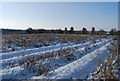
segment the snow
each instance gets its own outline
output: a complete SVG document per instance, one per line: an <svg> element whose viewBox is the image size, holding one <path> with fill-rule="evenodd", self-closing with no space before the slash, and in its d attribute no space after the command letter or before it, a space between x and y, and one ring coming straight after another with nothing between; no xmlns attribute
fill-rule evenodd
<svg viewBox="0 0 120 81"><path fill-rule="evenodd" d="M87 78L90 73L94 71L99 64L99 61L100 59L105 60L108 56L110 53L111 52L107 51L106 47L104 47L110 45L110 43L107 43L106 45L97 50L93 51L93 52L88 54L81 58L71 63L57 69L53 72L50 72L47 76L41 77L34 77L31 79L39 79L43 78L46 79L83 79Z"/></svg>
<svg viewBox="0 0 120 81"><path fill-rule="evenodd" d="M1 75L3 79L39 79L85 79L94 71L95 71L98 66L99 66L101 58L103 60L107 59L108 55L110 55L111 54L109 50L107 50L107 47L111 48L115 47L109 43L113 40L112 39L108 39L104 38L102 40L98 39L97 38L96 43L90 42L88 41L84 43L80 43L76 44L77 43L73 43L67 44L69 43L63 44L54 45L43 47L30 49L26 49L13 52L3 53L0 54L0 57L2 57L2 59L0 59L0 64L2 64L2 69L0 69L0 77ZM56 54L60 49L60 51L65 50L68 48L73 48L76 50L72 52L72 50L71 49L71 54L77 58L71 61L67 60L67 57L60 56L54 57L51 59L45 59L44 61L40 61L44 64L45 63L49 63L50 65L50 69L46 75L35 76L37 75L36 73L32 73L27 70L29 69L24 69L26 68L20 66L18 62L21 59L26 59L27 56L36 56L34 57L41 56L49 56L53 50ZM9 62L15 63L14 64L14 66L9 66ZM89 50L84 47L88 47L90 48ZM48 52L49 52L49 54L45 54ZM74 48L77 47L77 49ZM37 67L38 66L34 67L37 68ZM93 46L96 45L95 47Z"/></svg>
<svg viewBox="0 0 120 81"><path fill-rule="evenodd" d="M0 63L2 63L3 67L4 67L4 65L6 65L6 62L8 64L8 62L10 62L10 61L15 61L15 62L18 62L19 59L23 59L29 55L29 56L39 56L40 54L41 56L48 56L45 54L46 52L53 52L54 51L54 52L56 51L56 52L61 49L62 46L62 49L71 48L76 46L79 46L79 48L82 48L83 46L89 45L93 43L89 43L89 42L83 44L67 44L67 45L66 44L65 45L60 45L59 46L57 45L57 46L54 46L52 47L52 46L50 46L51 48L48 47L48 48L46 47L46 49L41 49L39 48L39 50L37 49L37 51L39 51L39 52L36 52L36 50L30 50L30 51L27 51L27 53L24 52L11 53L11 54L7 53L7 55L3 53L2 57L4 59L0 60ZM33 52L35 52L34 54ZM14 57L13 55L15 55ZM22 55L24 55L24 57ZM6 58L5 60L4 58ZM12 58L9 58L12 57ZM41 50L43 50L41 51ZM47 50L48 49L48 50ZM16 54L16 55L15 54ZM8 56L7 56L8 55ZM6 56L6 57L5 57ZM2 63L3 62L3 63Z"/></svg>

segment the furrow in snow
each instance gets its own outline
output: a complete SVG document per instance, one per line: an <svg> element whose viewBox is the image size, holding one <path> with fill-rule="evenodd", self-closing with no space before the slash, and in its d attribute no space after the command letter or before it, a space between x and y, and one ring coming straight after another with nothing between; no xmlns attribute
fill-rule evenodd
<svg viewBox="0 0 120 81"><path fill-rule="evenodd" d="M18 60L20 59L24 59L27 55L23 56L21 56L17 57L19 56L7 59L2 59L4 60L0 61L0 64L1 62L4 68L7 67L4 65L8 65L9 62L14 61L14 65L15 63L18 64ZM49 56L49 54L46 55L45 53L48 52L53 52L51 51L57 52L57 51L62 49L52 49L52 50L40 52L38 53L33 53L28 55L33 56ZM92 47L93 44L89 42L82 44L77 44L70 46L64 47L63 46L62 51L63 49L72 48L76 46L78 46L79 49L82 48L84 49L84 46L88 46L91 45ZM102 43L104 44L108 42L110 40L104 40L104 41L96 43L99 47L99 44Z"/></svg>
<svg viewBox="0 0 120 81"><path fill-rule="evenodd" d="M24 55L32 53L36 53L41 51L41 52L46 50L47 51L52 49L56 49L62 47L71 46L75 44L73 43L69 44L67 44L61 45L61 44L53 46L42 47L40 48L29 49L17 51L14 52L2 53L0 56L2 56L2 59L5 59L17 56L22 55Z"/></svg>
<svg viewBox="0 0 120 81"><path fill-rule="evenodd" d="M7 62L7 64L12 61L17 62L18 62L19 59L23 59L27 56L29 55L30 56L48 56L44 53L49 52L54 52L52 51L57 52L59 50L61 50L60 48L56 48L58 49L53 49L45 51L42 51L40 52L27 54L23 56L22 55L10 58L6 59L4 59L0 60L0 64L1 62L4 68L4 64L5 66ZM93 44L89 42L82 44L76 44L71 46L63 47L62 47L62 51L63 49L72 48L76 46L80 47L78 48L83 48L81 47Z"/></svg>
<svg viewBox="0 0 120 81"><path fill-rule="evenodd" d="M34 77L31 79L42 79L40 78L44 79L42 78L46 79L44 78L49 79L75 79L73 78L78 79L83 79L87 78L87 77L91 72L95 71L95 70L99 64L101 59L103 60L107 59L108 55L111 54L107 49L106 46L108 46L112 48L113 48L112 44L111 46L110 43L107 43L107 44L100 48L94 51L93 52L88 54L81 58L71 63L57 69L53 72L48 73L48 75L46 76Z"/></svg>
<svg viewBox="0 0 120 81"><path fill-rule="evenodd" d="M98 42L98 46L102 46L110 41L109 40L103 41L102 42ZM12 69L11 67L10 69L5 69L2 72L5 73L5 71L10 71L10 74L9 75L11 75L13 71L11 70L10 69ZM1 75L4 77L6 76L6 74ZM17 74L19 74L20 71L19 70ZM16 67L13 67L13 68L16 68ZM18 65L17 67L19 67ZM83 47L83 48L85 48ZM81 47L81 46L80 46ZM81 48L82 49L82 48ZM8 74L7 75L8 75Z"/></svg>
<svg viewBox="0 0 120 81"><path fill-rule="evenodd" d="M70 43L72 44L62 44L64 45L61 44L55 45L44 47L31 49L21 50L13 52L3 53L0 54L0 57L2 57L2 59L5 59L17 56L22 55L24 55L34 53L45 51L48 51L54 49L58 49L62 47L66 47L75 45L75 43ZM106 39L101 39L104 40ZM96 39L96 41L97 41L97 40ZM81 42L82 42L82 41L81 40ZM80 42L80 44L81 44L81 43Z"/></svg>

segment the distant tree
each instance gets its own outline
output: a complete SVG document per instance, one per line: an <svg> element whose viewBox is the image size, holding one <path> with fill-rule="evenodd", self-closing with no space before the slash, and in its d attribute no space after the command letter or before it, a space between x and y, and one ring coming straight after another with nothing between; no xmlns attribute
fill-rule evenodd
<svg viewBox="0 0 120 81"><path fill-rule="evenodd" d="M26 33L30 33L28 34L33 33L33 29L32 28L28 28L26 31Z"/></svg>
<svg viewBox="0 0 120 81"><path fill-rule="evenodd" d="M44 33L46 31L43 29L38 29L38 31L37 29L38 33Z"/></svg>
<svg viewBox="0 0 120 81"><path fill-rule="evenodd" d="M67 31L67 28L65 26L65 31Z"/></svg>
<svg viewBox="0 0 120 81"><path fill-rule="evenodd" d="M95 28L93 26L92 29L91 33L94 34L95 34Z"/></svg>
<svg viewBox="0 0 120 81"><path fill-rule="evenodd" d="M98 32L98 34L103 35L107 34L106 33L106 31L102 29L101 28Z"/></svg>
<svg viewBox="0 0 120 81"><path fill-rule="evenodd" d="M65 26L65 34L67 34L67 28Z"/></svg>
<svg viewBox="0 0 120 81"><path fill-rule="evenodd" d="M57 33L61 34L65 33L60 29L58 29Z"/></svg>
<svg viewBox="0 0 120 81"><path fill-rule="evenodd" d="M74 34L74 28L72 26L70 29L70 34Z"/></svg>
<svg viewBox="0 0 120 81"><path fill-rule="evenodd" d="M86 28L83 28L82 33L83 34L88 34L88 32Z"/></svg>
<svg viewBox="0 0 120 81"><path fill-rule="evenodd" d="M109 33L112 35L115 35L117 32L117 30L115 29L111 29Z"/></svg>

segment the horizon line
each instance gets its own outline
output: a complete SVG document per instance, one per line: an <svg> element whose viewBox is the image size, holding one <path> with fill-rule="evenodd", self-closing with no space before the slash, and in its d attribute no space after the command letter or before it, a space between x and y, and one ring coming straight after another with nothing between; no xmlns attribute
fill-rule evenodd
<svg viewBox="0 0 120 81"><path fill-rule="evenodd" d="M64 31L65 29L58 28L58 29L57 28L55 29L51 29L39 28L36 29L31 27L28 27L27 29L21 29L9 28L0 28L0 31L2 29L15 30L27 30L29 28L32 28L34 30L44 29L45 30L59 30L59 29L62 30ZM118 32L120 29L112 28L110 30L106 30L102 28L98 30L94 29L97 31L98 31L102 29L105 31L110 31L112 29L116 29ZM87 27L82 27L82 29L80 30L76 30L76 29L73 31L82 31L83 28L85 28L89 31L93 30L91 29L93 28L89 29L91 30L87 29ZM65 28L67 28L68 32L70 29L69 27L69 30L66 26ZM95 27L94 26L94 28L95 28Z"/></svg>

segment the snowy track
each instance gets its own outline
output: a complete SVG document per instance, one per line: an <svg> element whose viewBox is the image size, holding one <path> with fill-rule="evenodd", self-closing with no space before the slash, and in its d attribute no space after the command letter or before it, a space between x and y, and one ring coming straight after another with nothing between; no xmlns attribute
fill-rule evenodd
<svg viewBox="0 0 120 81"><path fill-rule="evenodd" d="M71 45L62 45L58 47L53 49L49 49L49 47L47 49L49 49L49 50L44 50L45 51L37 50L37 51L39 51L39 52L35 52L36 50L33 50L35 53L32 53L31 49L30 51L26 51L30 53L24 53L24 52L22 53L21 51L20 53L18 52L18 53L17 52L15 56L13 56L14 55L14 53L13 54L11 54L11 56L9 54L7 58L7 55L5 55L6 56L6 59L2 59L2 60L0 60L0 63L2 63L3 66L4 68L4 65L8 64L9 62L14 61L15 63L18 62L19 59L23 59L29 55L29 56L47 56L47 55L45 55L46 52L53 52L54 51L54 52L57 52L58 50L61 50L61 47L62 47L62 49L72 48L76 46L78 46L80 48L84 47L84 46L91 45L92 43L87 42L87 43L84 43L84 44L71 44ZM18 56L18 54L20 55ZM9 58L10 56L11 58ZM63 46L63 47L62 46ZM4 55L3 55L4 56ZM24 55L24 56L23 56Z"/></svg>
<svg viewBox="0 0 120 81"><path fill-rule="evenodd" d="M49 46L46 47L36 48L31 49L21 50L13 52L4 53L0 53L0 57L2 57L2 60L5 59L11 58L17 56L29 54L36 53L45 52L43 51L48 51L56 49L64 48L77 46L84 47L82 46L87 45L94 44L89 42L88 42L84 44L82 44L82 42L79 44L72 43L70 44L61 44ZM105 41L105 39L101 39L104 41ZM96 41L98 41L97 39ZM1 59L0 58L0 60L1 60Z"/></svg>
<svg viewBox="0 0 120 81"><path fill-rule="evenodd" d="M29 48L29 51L27 50L28 53L29 52L28 54L20 51L20 53L18 52L17 51L16 56L12 56L16 53L11 54L7 56L6 55L5 53L6 58L7 58L9 59L4 59L0 60L0 64L1 62L3 66L3 68L6 68L6 64L7 66L9 62L14 62L14 64L18 64L18 60L21 59L25 59L25 57L29 56L27 55L32 56L49 56L44 53L49 52L53 52L51 51L57 52L59 49L60 51L62 46L62 50L65 49L69 48L73 48L77 46L79 49L77 49L81 52L85 52L86 50L83 48L86 46L90 46L92 50L88 51L90 52L96 49L94 48L93 49L93 44L97 44L97 47L96 48L98 48L102 46L108 42L111 40L102 39L104 40L102 42L100 41L96 43L88 42L81 44L73 44L67 45L69 44L65 45L67 44L64 45L51 47L54 49L50 49L48 46L48 48L46 46L46 49L47 49L49 50L45 50L44 48L44 52L43 49L42 47L39 51L38 49L36 50L40 52L34 53L33 54L31 50L33 49L30 50ZM34 48L33 51L36 51ZM4 57L4 52L3 55ZM41 49L42 49L42 52L41 50ZM20 56L17 56L18 55ZM9 58L10 57L12 58Z"/></svg>
<svg viewBox="0 0 120 81"><path fill-rule="evenodd" d="M95 70L99 64L99 63L101 59L104 60L109 56L107 55L111 55L110 54L109 50L108 52L106 46L110 46L110 43L107 43L107 44L100 48L101 49L96 50L91 53L90 53L79 59L71 63L57 69L53 72L51 72L46 76L42 77L44 76L40 77L34 77L31 79L37 79L42 78L46 79L44 78L49 79L77 79L75 78L80 79L84 79L88 77L88 75L94 71L95 71ZM113 48L113 46L110 47Z"/></svg>
<svg viewBox="0 0 120 81"><path fill-rule="evenodd" d="M3 59L0 60L0 64L2 64L3 70L0 70L0 76L1 76L6 79L7 78L9 79L12 78L18 79L17 78L23 79L27 78L40 79L46 78L55 79L55 78L59 79L63 79L67 78L68 79L75 78L79 79L84 79L92 72L96 69L99 64L99 60L102 58L104 61L107 58L110 53L111 52L107 51L107 47L108 45L111 49L112 48L114 47L109 43L113 40L109 39L103 39L100 41L95 42L97 43L89 42L77 44L74 43L70 44L57 45L45 47L38 48L32 49L23 50L14 52L0 54L0 57L1 55ZM66 63L61 59L55 59L56 63L61 63L61 66L54 69L54 72L50 70L46 76L42 75L37 77L34 77L34 73L30 73L26 70L23 68L19 66L18 61L19 59L23 59L29 55L30 56L44 56L46 52L52 52L52 51L56 52L60 50L63 50L69 48L75 48L73 47L78 47L78 49L75 54L78 58L77 60ZM14 64L17 64L13 67L8 67L8 63L14 61ZM88 46L89 46L90 50L86 51L85 47ZM55 63L51 61L51 66L52 64L54 65ZM98 45L95 47L93 47L94 44ZM21 75L21 73L26 75L25 76ZM80 54L83 53L83 54L81 57ZM94 65L93 66L93 67L90 66ZM55 66L51 67L52 68Z"/></svg>

